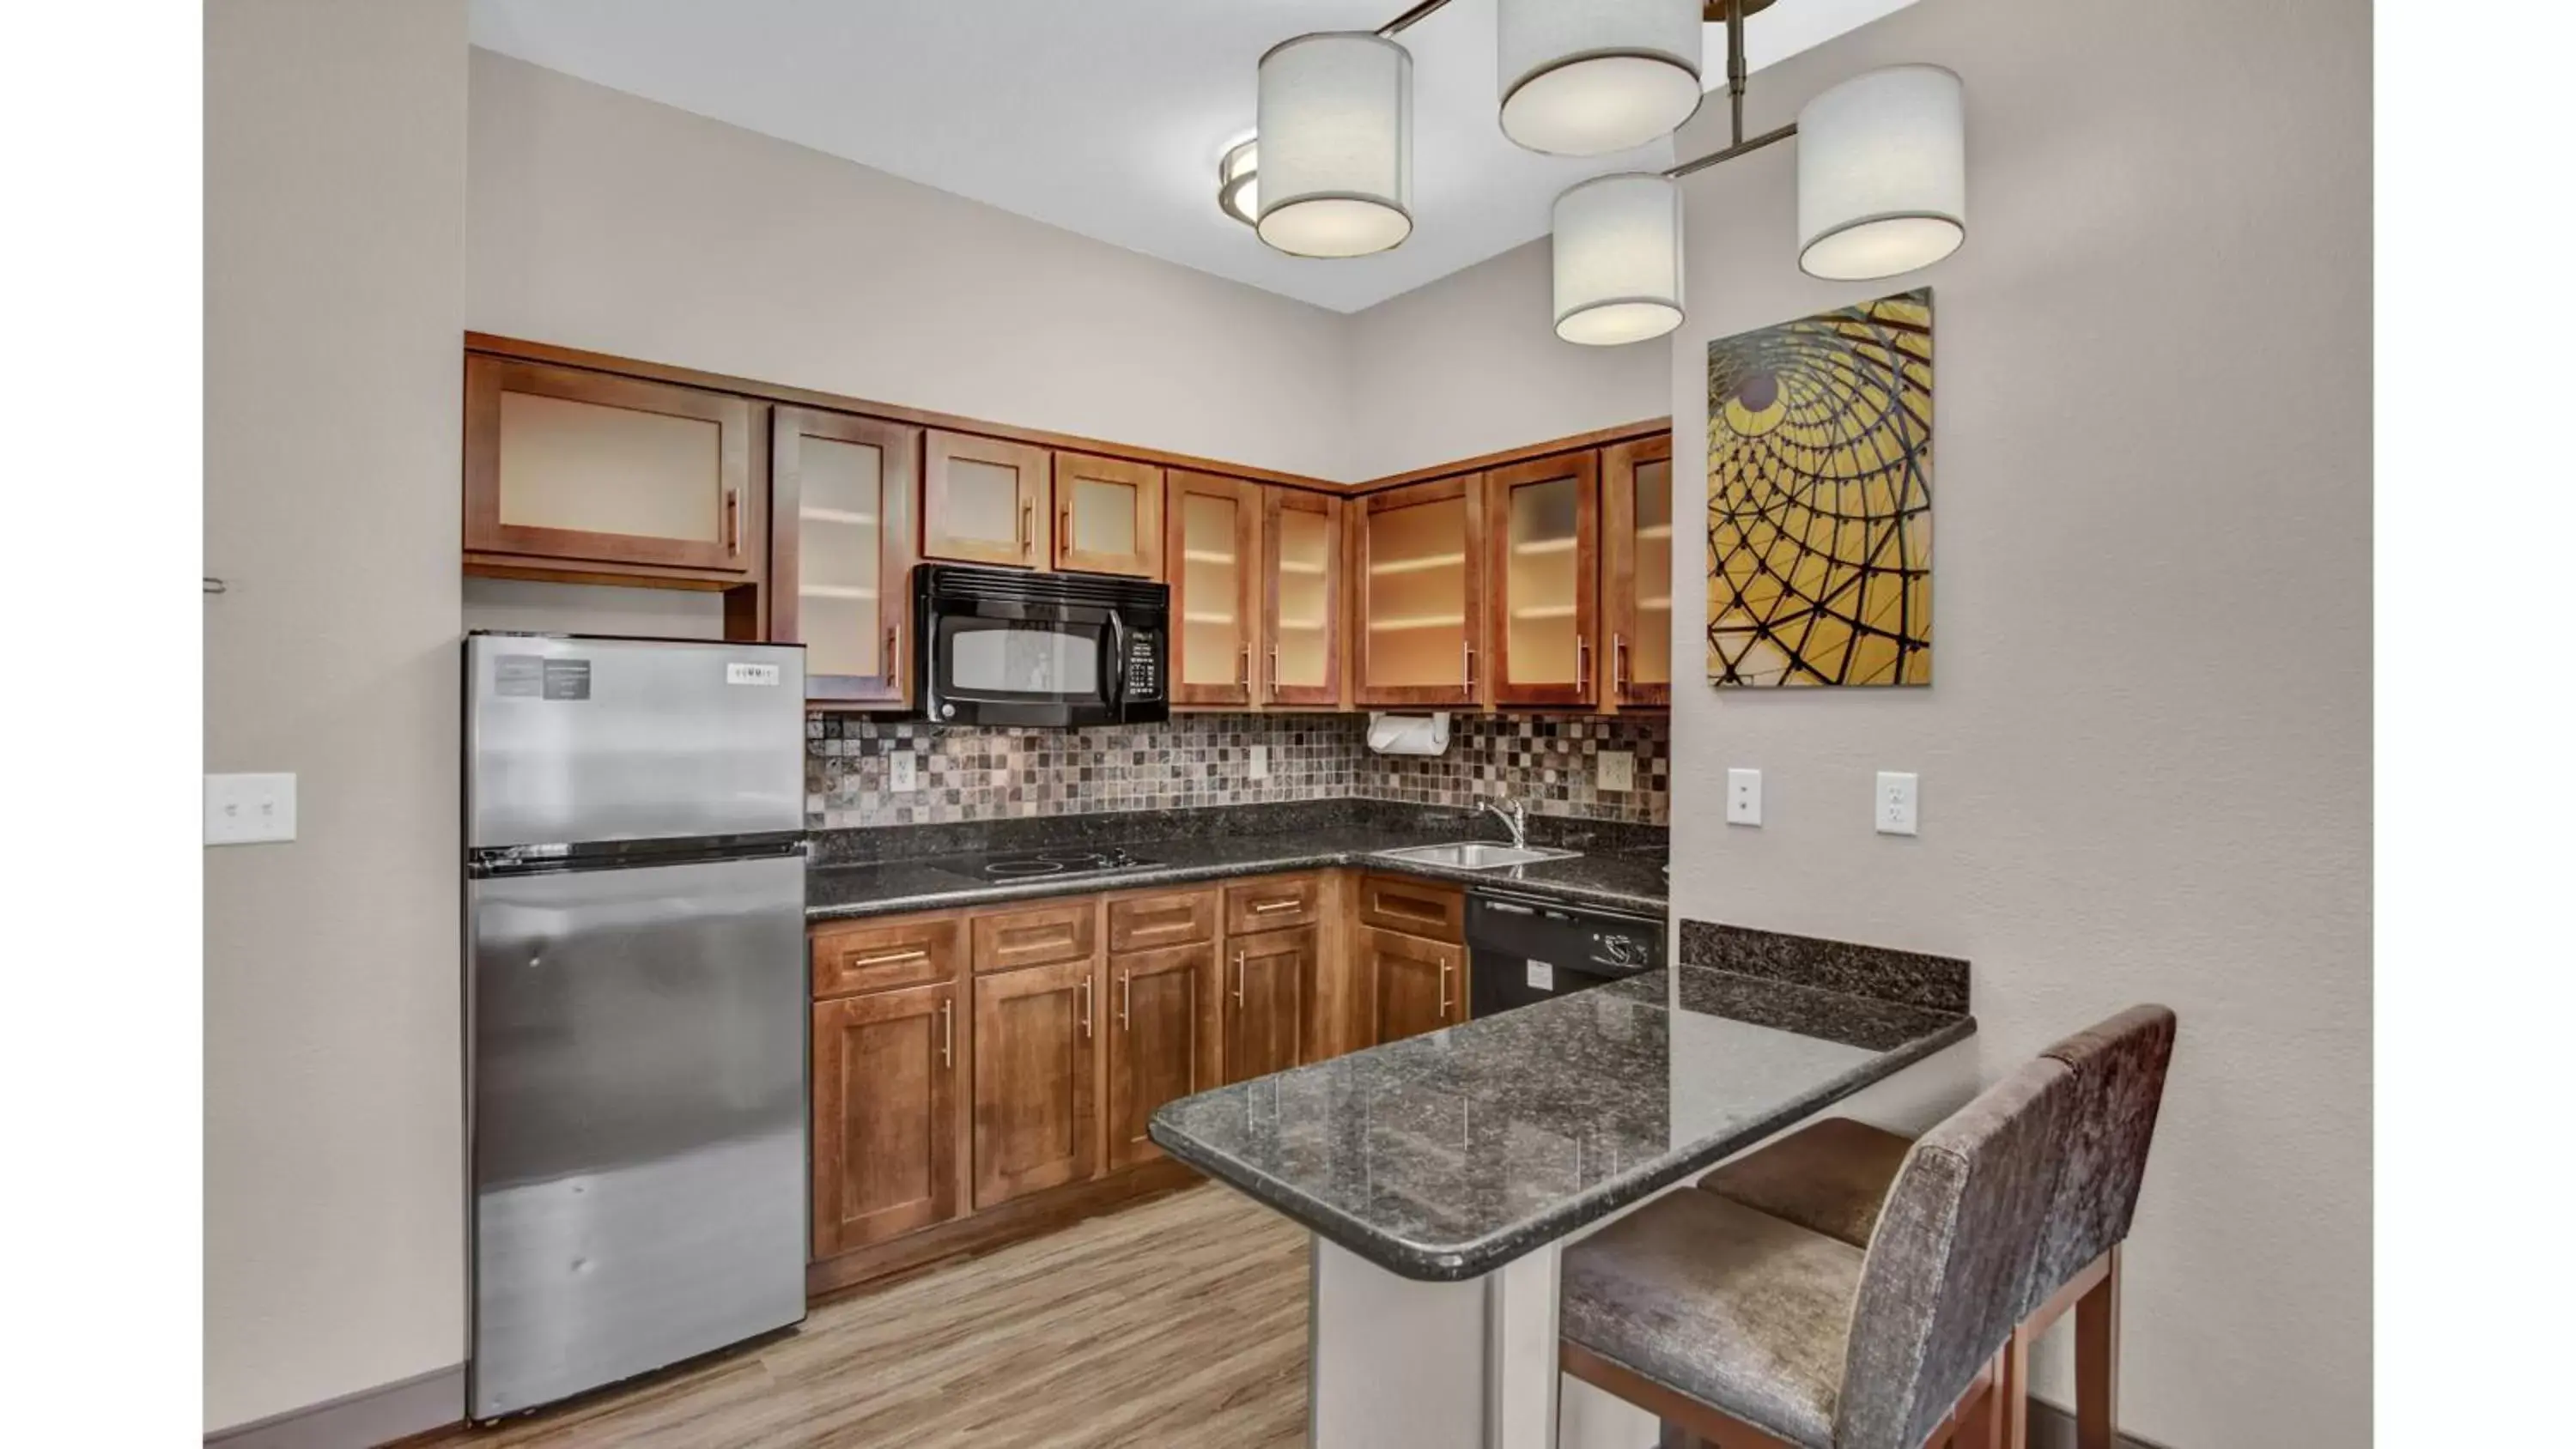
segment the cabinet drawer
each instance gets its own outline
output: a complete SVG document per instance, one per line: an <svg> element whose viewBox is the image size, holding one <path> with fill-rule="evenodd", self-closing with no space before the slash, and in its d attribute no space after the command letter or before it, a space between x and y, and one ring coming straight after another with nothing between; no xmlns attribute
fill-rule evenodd
<svg viewBox="0 0 2576 1449"><path fill-rule="evenodd" d="M928 984L952 979L960 954L962 918L948 914L817 927L809 941L813 997L819 1000L896 987Z"/></svg>
<svg viewBox="0 0 2576 1449"><path fill-rule="evenodd" d="M1111 898L1107 905L1108 950L1114 954L1190 945L1212 940L1215 932L1217 893L1211 889Z"/></svg>
<svg viewBox="0 0 2576 1449"><path fill-rule="evenodd" d="M1226 928L1229 935L1294 928L1318 923L1320 877L1306 875L1258 880L1226 887Z"/></svg>
<svg viewBox="0 0 2576 1449"><path fill-rule="evenodd" d="M1091 958L1095 948L1097 897L1085 897L1072 902L977 916L971 922L973 970L980 973Z"/></svg>
<svg viewBox="0 0 2576 1449"><path fill-rule="evenodd" d="M1364 925L1454 943L1463 940L1463 891L1392 876L1368 875L1361 880L1360 919Z"/></svg>

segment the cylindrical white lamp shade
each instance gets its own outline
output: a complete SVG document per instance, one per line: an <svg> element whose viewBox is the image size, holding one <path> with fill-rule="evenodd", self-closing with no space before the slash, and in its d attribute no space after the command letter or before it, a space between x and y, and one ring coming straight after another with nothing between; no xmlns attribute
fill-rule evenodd
<svg viewBox="0 0 2576 1449"><path fill-rule="evenodd" d="M1263 242L1286 253L1314 257L1349 257L1387 250L1410 233L1410 54L1400 45L1364 31L1309 34L1281 43L1261 57L1258 74L1259 205L1257 231Z"/></svg>
<svg viewBox="0 0 2576 1449"><path fill-rule="evenodd" d="M1854 77L1811 99L1798 117L1798 217L1801 270L1827 280L1862 280L1888 277L1928 265L1954 252L1964 238L1964 106L1960 77L1939 66L1914 64L1885 68Z"/></svg>
<svg viewBox="0 0 2576 1449"><path fill-rule="evenodd" d="M1701 0L1500 0L1498 32L1501 129L1518 145L1541 153L1582 156L1627 150L1670 134L1696 111L1703 94L1700 73L1703 16Z"/></svg>
<svg viewBox="0 0 2576 1449"><path fill-rule="evenodd" d="M1258 138L1240 142L1229 148L1220 159L1220 208L1228 215L1249 226L1258 223Z"/></svg>
<svg viewBox="0 0 2576 1449"><path fill-rule="evenodd" d="M1566 341L1589 345L1613 345L1649 339L1671 331L1683 321L1682 201L1677 181L1655 173L1623 173L1599 177L1572 187L1557 197L1553 212L1553 277L1555 330Z"/></svg>

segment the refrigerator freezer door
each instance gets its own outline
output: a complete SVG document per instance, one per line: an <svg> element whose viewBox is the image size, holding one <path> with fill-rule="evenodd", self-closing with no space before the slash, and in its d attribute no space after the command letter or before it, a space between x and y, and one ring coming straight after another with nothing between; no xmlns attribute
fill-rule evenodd
<svg viewBox="0 0 2576 1449"><path fill-rule="evenodd" d="M514 1413L796 1322L804 1315L807 1196L804 860L787 856L478 878L468 883L471 1176L475 1275L470 1411L478 1419Z"/></svg>
<svg viewBox="0 0 2576 1449"><path fill-rule="evenodd" d="M769 645L478 634L466 637L466 844L468 848L640 840L795 831L803 829L804 689L802 648Z"/></svg>

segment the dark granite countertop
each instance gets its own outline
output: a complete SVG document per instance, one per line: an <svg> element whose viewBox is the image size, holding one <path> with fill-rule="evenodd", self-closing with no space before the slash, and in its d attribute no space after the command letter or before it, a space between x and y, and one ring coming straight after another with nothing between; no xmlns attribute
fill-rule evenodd
<svg viewBox="0 0 2576 1449"><path fill-rule="evenodd" d="M1376 850L1499 836L1498 824L1440 812L1389 810L1284 813L1274 806L1201 812L1140 812L1131 817L1078 817L1058 835L1093 845L1120 845L1160 864L1150 868L1091 876L998 883L961 873L957 867L975 849L836 865L828 853L808 873L807 918L825 920L1202 881L1335 866L1352 866L1466 884L1496 885L1583 904L1661 915L1667 902L1662 853L1635 845L1640 828L1628 827L1614 842L1564 835L1571 826L1531 820L1531 843L1551 843L1551 834L1584 855L1525 866L1473 871L1374 858ZM1193 829L1176 829L1175 814L1207 814ZM989 842L989 848L1028 843L1014 839ZM868 833L898 836L906 826Z"/></svg>
<svg viewBox="0 0 2576 1449"><path fill-rule="evenodd" d="M1409 1279L1450 1282L1478 1276L1705 1168L1846 1095L1974 1033L1969 1015L1683 963L1658 972L1169 1103L1152 1118L1150 1136L1175 1157L1269 1205L1352 1252Z"/></svg>

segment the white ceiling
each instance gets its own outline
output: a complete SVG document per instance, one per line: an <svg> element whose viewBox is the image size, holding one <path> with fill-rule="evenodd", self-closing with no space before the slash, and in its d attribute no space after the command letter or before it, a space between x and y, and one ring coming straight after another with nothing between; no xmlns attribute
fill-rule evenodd
<svg viewBox="0 0 2576 1449"><path fill-rule="evenodd" d="M1397 250L1357 260L1296 259L1271 251L1214 206L1216 159L1254 125L1257 57L1278 40L1321 29L1374 29L1408 8L1406 0L574 0L472 0L472 42L526 61L829 153L1124 247L1339 311L1357 311L1546 233L1552 197L1572 182L1600 172L1670 165L1670 143L1586 161L1544 157L1515 148L1498 129L1494 0L1458 0L1400 37L1414 55L1414 234ZM1912 2L1908 0L1786 0L1747 21L1748 62L1756 69ZM1705 83L1723 88L1723 26L1709 26Z"/></svg>

